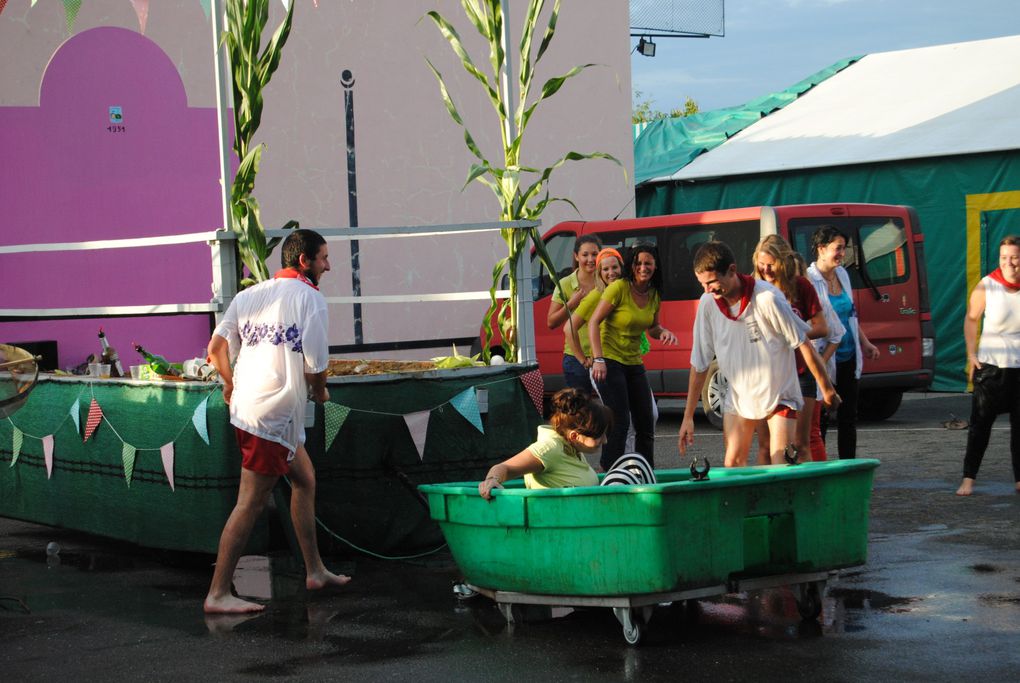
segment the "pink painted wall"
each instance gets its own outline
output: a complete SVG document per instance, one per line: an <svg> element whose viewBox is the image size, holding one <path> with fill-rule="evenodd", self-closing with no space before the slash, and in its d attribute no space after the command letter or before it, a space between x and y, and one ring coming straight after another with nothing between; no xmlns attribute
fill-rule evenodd
<svg viewBox="0 0 1020 683"><path fill-rule="evenodd" d="M160 47L137 32L115 27L99 27L75 35L60 46L48 64L40 88L39 106L0 107L0 144L5 160L0 166L0 212L5 226L0 244L68 242L180 234L216 230L221 224L216 109L189 107L180 74ZM211 263L209 246L201 243L163 247L0 255L0 308L56 308L208 302L211 298ZM96 333L101 324L127 364L136 362L131 340L175 360L194 357L209 338L210 315L115 318L100 320L22 321L0 323L0 341L11 342L56 339L62 367L74 365L99 348ZM111 123L110 106L121 107L123 123Z"/></svg>

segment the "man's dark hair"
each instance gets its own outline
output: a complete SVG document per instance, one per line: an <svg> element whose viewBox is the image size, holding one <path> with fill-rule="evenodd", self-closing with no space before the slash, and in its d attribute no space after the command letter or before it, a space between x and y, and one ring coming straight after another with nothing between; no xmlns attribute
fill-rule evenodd
<svg viewBox="0 0 1020 683"><path fill-rule="evenodd" d="M296 229L287 236L281 248L281 263L283 268L300 268L300 257L303 253L309 261L315 259L321 246L326 243L325 239L315 231L307 229Z"/></svg>
<svg viewBox="0 0 1020 683"><path fill-rule="evenodd" d="M700 245L695 252L693 262L694 273L714 272L719 274L726 273L735 262L734 254L728 245L720 241L709 241Z"/></svg>
<svg viewBox="0 0 1020 683"><path fill-rule="evenodd" d="M634 281L634 270L638 255L642 253L647 253L651 255L655 262L655 269L649 284L661 294L663 286L662 264L658 252L657 247L653 244L645 242L639 242L630 247L625 256L624 270L623 274L626 279L632 282Z"/></svg>

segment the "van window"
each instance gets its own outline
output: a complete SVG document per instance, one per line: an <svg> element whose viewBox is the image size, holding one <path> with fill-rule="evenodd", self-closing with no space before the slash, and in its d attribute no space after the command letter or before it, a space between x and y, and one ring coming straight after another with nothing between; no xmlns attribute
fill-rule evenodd
<svg viewBox="0 0 1020 683"><path fill-rule="evenodd" d="M844 266L848 268L853 288L858 289L867 287L856 266L862 256L869 276L876 286L880 287L905 282L911 278L908 251L908 237L902 219L895 217L852 217L847 218L805 219L792 219L789 226L793 247L802 254L810 264L814 259L811 243L814 232L824 225L833 225L849 236Z"/></svg>
<svg viewBox="0 0 1020 683"><path fill-rule="evenodd" d="M751 258L759 237L759 224L757 220L707 225L689 225L667 228L668 242L664 251L664 300L697 300L705 292L693 273L693 257L699 245L712 240L723 241L733 250L739 273L751 273Z"/></svg>
<svg viewBox="0 0 1020 683"><path fill-rule="evenodd" d="M557 269L557 279L561 278L573 271L573 247L577 237L573 232L561 232L551 236L545 241L545 246L553 263ZM532 253L532 273L534 274L533 295L533 300L552 295L554 288L554 282L536 253Z"/></svg>

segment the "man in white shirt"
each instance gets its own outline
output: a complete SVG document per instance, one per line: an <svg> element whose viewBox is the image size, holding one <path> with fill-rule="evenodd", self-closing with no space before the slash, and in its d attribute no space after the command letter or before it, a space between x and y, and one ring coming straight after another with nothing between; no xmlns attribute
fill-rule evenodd
<svg viewBox="0 0 1020 683"><path fill-rule="evenodd" d="M793 311L782 292L768 283L737 273L733 252L722 242L712 241L699 246L694 258L694 273L706 292L700 299L695 321L688 395L679 436L679 448L682 454L694 441L694 413L712 358L718 359L720 371L730 384L723 406L726 449L725 462L726 467L746 465L755 425L764 418L777 442L789 445L793 440L797 412L803 405L793 350L798 348L822 392L824 403L830 407L838 406L839 399L826 373L823 362L806 335L808 327Z"/></svg>
<svg viewBox="0 0 1020 683"><path fill-rule="evenodd" d="M213 578L203 607L206 613L241 613L262 611L266 606L231 595L233 572L254 525L280 476L288 475L292 485L291 516L306 568L306 587L310 590L347 584L350 578L327 571L319 554L315 528L315 472L304 445L304 413L307 397L317 402L327 401L326 370L328 365L327 308L317 286L320 276L330 269L326 241L315 231L299 229L288 235L281 248L283 269L272 279L244 290L233 300L213 334L208 347L209 358L219 373L242 455L242 469L237 503L222 532ZM237 356L233 369L229 358Z"/></svg>

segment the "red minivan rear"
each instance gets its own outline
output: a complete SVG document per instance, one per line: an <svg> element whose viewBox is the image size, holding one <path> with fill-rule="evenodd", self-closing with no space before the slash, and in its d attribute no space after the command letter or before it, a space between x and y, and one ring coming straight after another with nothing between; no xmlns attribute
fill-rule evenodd
<svg viewBox="0 0 1020 683"><path fill-rule="evenodd" d="M679 344L668 348L653 340L645 361L650 386L658 397L683 396L687 391L694 316L702 290L693 273L693 254L699 245L710 240L723 240L733 249L740 273L752 273L751 255L761 236L779 232L811 263L811 236L821 225L834 225L849 236L846 262L854 288L854 299L866 334L883 353L878 361L866 361L861 383L863 416L882 420L897 411L904 390L930 387L934 370L934 332L929 311L922 235L915 210L905 206L862 204L820 204L770 207L762 206L610 221L570 221L556 225L542 237L560 278L571 271L573 242L579 235L597 234L604 245L623 249L641 241L657 245L664 277L660 321L678 336ZM533 255L536 349L547 392L562 388L563 330L550 330L545 323L553 289L553 278ZM703 395L710 419L721 423L717 399L724 386L724 378L710 377Z"/></svg>

